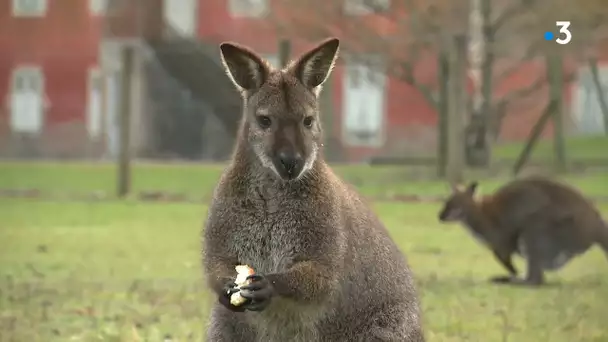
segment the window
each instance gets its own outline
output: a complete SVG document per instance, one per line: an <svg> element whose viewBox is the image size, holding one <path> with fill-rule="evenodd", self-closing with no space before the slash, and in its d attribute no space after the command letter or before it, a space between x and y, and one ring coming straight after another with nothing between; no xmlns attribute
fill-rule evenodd
<svg viewBox="0 0 608 342"><path fill-rule="evenodd" d="M12 0L12 10L14 16L21 16L25 17L30 16L44 16L46 13L48 4L48 0Z"/></svg>
<svg viewBox="0 0 608 342"><path fill-rule="evenodd" d="M603 119L603 114L601 108L597 89L594 82L589 68L581 68L579 71L578 83L577 81L574 92L575 96L572 102L572 107L579 134L586 135L594 135L605 134ZM608 68L600 66L598 68L600 81L605 95L608 96Z"/></svg>
<svg viewBox="0 0 608 342"><path fill-rule="evenodd" d="M89 68L88 77L88 87L87 110L87 130L91 139L97 139L101 136L102 116L103 83L102 79L102 75L98 67Z"/></svg>
<svg viewBox="0 0 608 342"><path fill-rule="evenodd" d="M259 17L263 16L267 13L268 9L268 0L228 0L229 11L233 17Z"/></svg>
<svg viewBox="0 0 608 342"><path fill-rule="evenodd" d="M197 13L198 0L163 0L163 8L164 18L167 23L181 35L192 37L196 36L197 18L198 18Z"/></svg>
<svg viewBox="0 0 608 342"><path fill-rule="evenodd" d="M380 147L384 142L385 106L385 98L386 92L385 87L386 79L383 72L384 64L378 56L364 56L358 55L359 59L345 56L344 90L343 121L343 140L351 146Z"/></svg>
<svg viewBox="0 0 608 342"><path fill-rule="evenodd" d="M264 54L262 55L273 67L278 69L281 68L280 62L277 55L275 54Z"/></svg>
<svg viewBox="0 0 608 342"><path fill-rule="evenodd" d="M375 13L388 11L390 8L390 0L344 0L343 6L344 13L348 15L363 15Z"/></svg>
<svg viewBox="0 0 608 342"><path fill-rule="evenodd" d="M22 66L13 70L12 79L10 111L10 122L11 128L14 132L31 133L36 133L42 131L43 121L43 113L46 101L44 89L44 81L42 69L36 66Z"/></svg>
<svg viewBox="0 0 608 342"><path fill-rule="evenodd" d="M92 15L96 16L100 16L106 14L108 5L108 0L89 0L89 10Z"/></svg>

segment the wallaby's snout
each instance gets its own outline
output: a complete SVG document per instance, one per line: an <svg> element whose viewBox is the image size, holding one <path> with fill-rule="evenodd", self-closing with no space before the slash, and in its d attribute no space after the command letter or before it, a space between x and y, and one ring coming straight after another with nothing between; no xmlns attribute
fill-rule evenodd
<svg viewBox="0 0 608 342"><path fill-rule="evenodd" d="M273 162L280 176L284 179L290 180L298 178L302 172L304 164L304 159L301 154L296 151L291 151L283 150L278 153Z"/></svg>
<svg viewBox="0 0 608 342"><path fill-rule="evenodd" d="M438 218L440 222L450 222L459 221L464 217L462 208L452 208L449 206L445 206L440 212L438 216Z"/></svg>
<svg viewBox="0 0 608 342"><path fill-rule="evenodd" d="M473 197L477 188L477 182L472 182L466 187L459 185L452 185L452 194L445 200L443 207L439 213L438 216L439 221L444 222L455 222L464 220L471 207L474 203Z"/></svg>

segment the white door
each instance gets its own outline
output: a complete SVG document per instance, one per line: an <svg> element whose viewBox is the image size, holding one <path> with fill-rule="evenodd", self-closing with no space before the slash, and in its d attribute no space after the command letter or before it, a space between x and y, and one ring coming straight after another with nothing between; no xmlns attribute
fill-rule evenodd
<svg viewBox="0 0 608 342"><path fill-rule="evenodd" d="M386 79L384 75L381 71L378 63L362 63L351 60L346 63L345 67L343 87L344 87L343 124L344 141L351 146L374 147L382 146L384 137L385 85Z"/></svg>
<svg viewBox="0 0 608 342"><path fill-rule="evenodd" d="M163 12L165 17L165 21L173 28L177 30L181 35L188 36L196 36L197 22L197 8L198 0L163 0Z"/></svg>
<svg viewBox="0 0 608 342"><path fill-rule="evenodd" d="M10 110L10 124L13 132L24 133L38 133L42 130L44 118L43 118L45 94L44 89L44 79L42 69L36 66L28 66L26 67L19 67L13 70L12 79Z"/></svg>
<svg viewBox="0 0 608 342"><path fill-rule="evenodd" d="M97 68L90 68L88 75L88 87L87 110L87 130L90 139L95 140L99 139L102 131L102 95L103 91L102 86L102 78L100 70Z"/></svg>

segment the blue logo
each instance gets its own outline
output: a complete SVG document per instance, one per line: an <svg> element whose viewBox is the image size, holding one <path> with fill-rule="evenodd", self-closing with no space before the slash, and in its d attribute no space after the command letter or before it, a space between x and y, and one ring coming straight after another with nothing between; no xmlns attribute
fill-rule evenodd
<svg viewBox="0 0 608 342"><path fill-rule="evenodd" d="M549 41L553 40L555 36L553 32L549 31L548 31L544 33L544 39L548 41Z"/></svg>

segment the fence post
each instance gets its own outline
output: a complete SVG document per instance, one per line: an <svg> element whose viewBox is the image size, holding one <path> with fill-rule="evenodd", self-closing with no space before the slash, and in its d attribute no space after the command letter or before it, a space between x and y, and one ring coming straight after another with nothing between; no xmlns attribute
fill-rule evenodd
<svg viewBox="0 0 608 342"><path fill-rule="evenodd" d="M131 191L131 176L130 163L131 159L130 138L131 121L132 81L134 57L134 47L130 45L126 45L122 52L122 72L121 77L120 118L119 133L120 137L119 141L120 145L119 148L117 188L117 193L119 198L124 198Z"/></svg>

